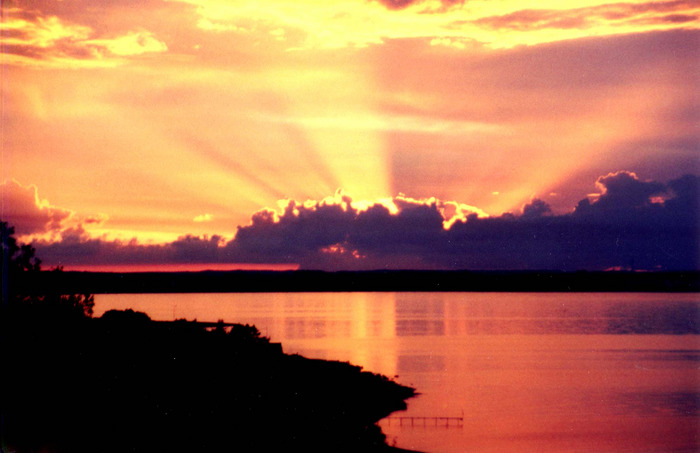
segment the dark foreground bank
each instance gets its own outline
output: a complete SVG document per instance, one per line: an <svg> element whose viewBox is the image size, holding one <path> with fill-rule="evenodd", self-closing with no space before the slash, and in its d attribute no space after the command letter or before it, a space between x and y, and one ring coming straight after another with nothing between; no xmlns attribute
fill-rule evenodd
<svg viewBox="0 0 700 453"><path fill-rule="evenodd" d="M211 325L182 321L164 323L152 321L143 313L109 311L101 319L66 315L65 311L25 308L11 313L4 311L0 323L3 349L2 368L4 382L0 390L1 452L216 452L255 451L392 451L376 422L395 411L405 409L405 400L414 396L414 390L346 363L315 360L282 353L280 345L272 344L250 325Z"/></svg>

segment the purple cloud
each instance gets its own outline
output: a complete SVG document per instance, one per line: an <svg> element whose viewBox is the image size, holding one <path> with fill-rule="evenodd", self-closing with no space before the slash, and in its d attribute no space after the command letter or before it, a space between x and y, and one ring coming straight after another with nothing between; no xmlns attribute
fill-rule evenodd
<svg viewBox="0 0 700 453"><path fill-rule="evenodd" d="M586 28L599 21L611 21L617 23L632 23L655 24L691 22L697 20L697 15L686 13L693 11L695 7L694 2L682 1L655 1L638 4L626 3L614 3L567 10L531 9L520 10L505 15L485 17L475 22L481 25L495 29L507 29L523 31L538 29L559 29Z"/></svg>
<svg viewBox="0 0 700 453"><path fill-rule="evenodd" d="M613 173L600 177L596 182L596 186L600 189L601 194L595 204L597 211L604 211L623 212L632 209L642 209L651 207L652 203L651 197L655 195L661 195L667 190L665 185L654 181L642 181L638 179L635 173L620 171L622 172Z"/></svg>
<svg viewBox="0 0 700 453"><path fill-rule="evenodd" d="M527 218L537 218L546 215L551 214L552 212L550 207L547 203L540 199L533 199L532 201L523 207L522 217Z"/></svg>
<svg viewBox="0 0 700 453"><path fill-rule="evenodd" d="M61 241L36 241L37 253L48 266L60 265L240 263L297 264L304 269L441 269L556 270L653 269L676 270L700 269L700 176L687 175L666 183L642 180L635 173L621 171L597 178L598 195L582 199L571 213L555 216L545 201L534 199L522 208L522 214L506 214L496 217L480 217L475 213L465 215L446 208L452 205L436 199L416 200L401 196L378 204L354 203L350 197L340 194L319 202L288 202L278 211L264 209L254 214L249 225L239 226L235 238L184 236L173 242L160 245L144 245L134 241L115 241L90 237L81 226L61 229ZM51 224L45 215L41 222L30 222L34 226Z"/></svg>
<svg viewBox="0 0 700 453"><path fill-rule="evenodd" d="M2 215L4 220L14 226L17 236L58 232L65 227L64 223L73 213L69 210L53 206L44 200L39 199L36 186L30 185L25 187L15 180L9 180L0 184L0 191L2 195L3 204Z"/></svg>

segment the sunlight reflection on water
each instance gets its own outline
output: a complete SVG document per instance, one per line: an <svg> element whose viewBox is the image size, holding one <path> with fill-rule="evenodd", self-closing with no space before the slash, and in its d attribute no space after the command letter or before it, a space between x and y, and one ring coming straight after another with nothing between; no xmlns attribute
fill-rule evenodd
<svg viewBox="0 0 700 453"><path fill-rule="evenodd" d="M405 416L458 416L464 412L464 425L460 428L400 427L381 422L388 439L401 447L436 452L481 451L695 451L700 449L700 298L697 294L503 293L269 293L261 294L181 294L97 295L95 311L97 316L109 308L130 308L146 312L155 319L181 318L256 324L262 333L283 344L284 351L318 358L347 361L389 376L399 375L398 382L416 387L421 395L409 401Z"/></svg>

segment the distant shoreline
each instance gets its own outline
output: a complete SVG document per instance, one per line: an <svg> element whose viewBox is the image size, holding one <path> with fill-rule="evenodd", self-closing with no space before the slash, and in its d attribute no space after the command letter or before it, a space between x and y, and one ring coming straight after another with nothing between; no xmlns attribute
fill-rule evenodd
<svg viewBox="0 0 700 453"><path fill-rule="evenodd" d="M599 272L517 271L357 271L328 272L318 271L229 271L112 273L108 272L49 272L43 272L31 282L17 282L31 292L55 291L67 294L72 293L110 294L119 293L192 293L235 292L461 292L700 292L700 271L646 272L613 271Z"/></svg>

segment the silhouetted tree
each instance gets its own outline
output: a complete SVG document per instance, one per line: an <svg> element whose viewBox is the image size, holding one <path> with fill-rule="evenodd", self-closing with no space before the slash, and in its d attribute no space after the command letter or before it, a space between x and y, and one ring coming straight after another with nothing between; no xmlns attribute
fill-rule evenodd
<svg viewBox="0 0 700 453"><path fill-rule="evenodd" d="M270 339L261 337L261 334L259 330L256 326L247 324L243 325L239 324L235 324L231 329L229 336L239 341L244 341L256 343L261 341L266 342Z"/></svg>
<svg viewBox="0 0 700 453"><path fill-rule="evenodd" d="M0 272L2 276L2 307L13 311L47 318L57 316L62 318L67 316L86 317L92 317L94 305L94 296L87 294L76 294L66 295L48 291L41 293L31 290L38 280L41 270L41 260L36 257L36 249L30 244L19 244L15 236L15 229L5 221L0 221L0 248L2 255L0 262ZM62 267L57 267L52 272L62 272Z"/></svg>
<svg viewBox="0 0 700 453"><path fill-rule="evenodd" d="M0 261L0 273L2 276L2 304L5 305L9 303L11 298L16 290L14 290L15 284L20 275L26 272L39 272L41 261L35 257L35 249L30 245L19 245L14 235L15 233L14 227L10 226L7 222L0 221L0 251L2 255Z"/></svg>
<svg viewBox="0 0 700 453"><path fill-rule="evenodd" d="M41 262L35 255L35 249L30 245L18 245L16 238L14 236L15 232L14 227L10 226L7 222L0 221L0 233L2 256L2 260L1 264L3 274L8 273L27 271L39 271Z"/></svg>

